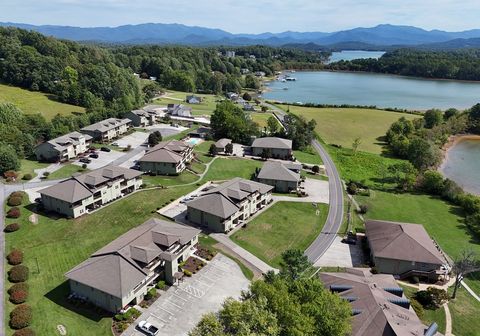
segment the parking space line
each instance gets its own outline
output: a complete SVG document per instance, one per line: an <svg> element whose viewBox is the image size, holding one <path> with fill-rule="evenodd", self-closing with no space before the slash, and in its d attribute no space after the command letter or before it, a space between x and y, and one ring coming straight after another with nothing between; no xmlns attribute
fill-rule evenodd
<svg viewBox="0 0 480 336"><path fill-rule="evenodd" d="M169 314L172 315L173 315L175 314L171 312L164 308L165 307L159 306L159 308L163 310Z"/></svg>
<svg viewBox="0 0 480 336"><path fill-rule="evenodd" d="M167 323L169 322L152 313L150 313L150 315L163 322L165 326L166 325L169 324Z"/></svg>

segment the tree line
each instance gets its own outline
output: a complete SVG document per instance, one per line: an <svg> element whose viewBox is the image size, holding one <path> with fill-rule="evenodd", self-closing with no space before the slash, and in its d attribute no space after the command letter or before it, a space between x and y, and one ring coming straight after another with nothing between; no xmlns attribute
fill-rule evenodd
<svg viewBox="0 0 480 336"><path fill-rule="evenodd" d="M393 74L407 76L412 76L426 78L480 81L480 49L472 49L452 51L430 51L411 49L399 49L394 51L386 53L378 59L360 59L349 61L340 61L326 65L326 68L331 70L352 71L358 71Z"/></svg>

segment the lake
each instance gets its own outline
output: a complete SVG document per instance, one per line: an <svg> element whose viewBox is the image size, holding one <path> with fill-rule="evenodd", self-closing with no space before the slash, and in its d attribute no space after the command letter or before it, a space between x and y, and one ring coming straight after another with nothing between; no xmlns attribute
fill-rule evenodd
<svg viewBox="0 0 480 336"><path fill-rule="evenodd" d="M381 57L386 52L382 51L374 51L352 50L346 50L344 51L336 52L332 52L332 54L327 63L331 63L339 61L350 61L356 59L363 59L372 58L377 59Z"/></svg>
<svg viewBox="0 0 480 336"><path fill-rule="evenodd" d="M267 83L269 90L262 96L268 100L276 100L286 102L295 102L337 105L342 104L400 108L416 110L426 110L432 108L446 109L452 107L462 109L471 107L480 101L480 83L438 80L428 80L383 74L336 72L328 72L324 71L308 72L300 71L290 75L297 79L297 81L282 82L278 81Z"/></svg>
<svg viewBox="0 0 480 336"><path fill-rule="evenodd" d="M461 140L450 148L447 153L445 161L440 168L440 170L444 176L454 181L462 187L466 191L475 194L480 195L480 139L474 140L467 139L465 140Z"/></svg>

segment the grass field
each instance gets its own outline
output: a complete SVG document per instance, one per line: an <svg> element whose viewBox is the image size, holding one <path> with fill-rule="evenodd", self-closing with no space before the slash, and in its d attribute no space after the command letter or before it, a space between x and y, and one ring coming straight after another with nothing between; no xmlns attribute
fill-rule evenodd
<svg viewBox="0 0 480 336"><path fill-rule="evenodd" d="M79 172L80 173L84 173L88 171L88 169L84 169L80 166L79 166L72 164L67 164L63 166L63 167L56 171L50 174L48 177L49 180L61 179L70 177L75 173Z"/></svg>
<svg viewBox="0 0 480 336"><path fill-rule="evenodd" d="M235 177L239 177L247 179L250 179L255 172L255 168L259 168L262 167L263 163L262 161L253 160L249 159L231 158L226 159L222 157L218 157L210 166L209 169L204 178L204 180L225 180L230 179Z"/></svg>
<svg viewBox="0 0 480 336"><path fill-rule="evenodd" d="M160 190L142 191L114 203L95 213L74 220L56 219L39 216L39 223L35 225L29 223L27 219L31 212L27 207L21 208L22 214L21 221L22 227L19 231L6 235L6 250L8 251L15 247L22 249L25 255L24 264L30 268L30 276L28 281L30 288L30 295L27 302L33 307L33 320L32 327L38 335L57 335L56 326L61 324L66 327L68 335L85 335L85 333L98 336L111 336L110 327L111 319L97 315L92 311L81 310L68 306L65 299L68 293L68 287L64 277L64 273L87 258L94 252L130 229L157 215L151 213L158 207L171 199L177 198L193 190L196 186ZM6 316L11 310L13 305L7 302L6 309ZM6 283L6 290L10 287L10 283ZM14 221L7 219L7 224Z"/></svg>
<svg viewBox="0 0 480 336"><path fill-rule="evenodd" d="M462 288L458 290L456 299L449 302L449 307L452 315L453 333L454 335L465 336L478 336L480 328L479 314L480 310L480 302L477 301Z"/></svg>
<svg viewBox="0 0 480 336"><path fill-rule="evenodd" d="M303 151L295 150L294 149L293 154L297 160L303 163L319 165L320 165L324 164L321 158L317 152L312 149L310 151L310 149L307 151Z"/></svg>
<svg viewBox="0 0 480 336"><path fill-rule="evenodd" d="M305 250L317 236L323 227L328 213L328 206L320 203L317 208L310 203L284 202L278 202L250 222L247 227L236 232L231 238L235 242L261 259L271 265L278 268L280 265L281 255L285 250L292 249L296 249ZM316 214L316 209L320 210L319 215Z"/></svg>
<svg viewBox="0 0 480 336"><path fill-rule="evenodd" d="M267 122L269 118L273 116L273 114L271 113L265 113L251 112L250 115L253 121L257 123L262 130L267 126ZM277 120L277 124L278 124L280 128L280 125Z"/></svg>
<svg viewBox="0 0 480 336"><path fill-rule="evenodd" d="M180 175L176 176L164 176L160 175L156 176L144 175L142 176L144 183L147 187L162 186L170 186L186 184L195 182L199 177L187 171L183 171Z"/></svg>
<svg viewBox="0 0 480 336"><path fill-rule="evenodd" d="M189 104L185 102L186 96L191 94L177 91L167 91L166 96L159 99L154 100L154 104L162 105L173 104L182 104L192 108L192 115L211 115L215 109L217 102L220 98L220 97L213 95L195 94L195 95L203 98L203 101L199 104Z"/></svg>
<svg viewBox="0 0 480 336"><path fill-rule="evenodd" d="M45 168L50 165L47 163L41 163L35 160L26 159L22 159L21 162L21 167L19 173L19 177L17 178L21 179L24 175L29 174L33 177L37 176L35 175L37 174L33 170Z"/></svg>
<svg viewBox="0 0 480 336"><path fill-rule="evenodd" d="M61 103L55 100L54 96L52 95L39 92L34 92L24 89L3 84L0 84L0 103L5 102L9 102L14 104L27 114L41 114L48 120L52 119L55 115L59 114L64 115L74 113L84 113L85 109L77 106Z"/></svg>
<svg viewBox="0 0 480 336"><path fill-rule="evenodd" d="M414 115L380 110L353 108L313 108L294 106L290 106L290 112L303 116L309 120L314 118L317 122L316 131L324 141L330 144L337 144L350 149L355 138L361 138L361 142L359 150L378 154L382 152L383 142L381 139L386 133L391 124L403 116L408 119L413 119L419 117ZM284 109L285 106L278 106Z"/></svg>

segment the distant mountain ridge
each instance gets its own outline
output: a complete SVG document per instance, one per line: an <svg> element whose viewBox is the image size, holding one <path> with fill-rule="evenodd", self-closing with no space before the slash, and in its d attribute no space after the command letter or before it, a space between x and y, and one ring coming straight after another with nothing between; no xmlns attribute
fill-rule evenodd
<svg viewBox="0 0 480 336"><path fill-rule="evenodd" d="M259 44L273 46L304 44L315 44L320 46L343 45L364 45L372 47L379 46L410 45L409 46L425 45L433 43L439 44L453 40L480 38L480 29L476 29L459 32L449 32L438 30L427 31L418 27L383 24L370 28L357 28L330 33L322 32L298 32L288 31L280 33L244 34L233 34L223 30L178 24L149 23L134 25L125 25L117 27L96 27L86 28L65 26L45 25L40 26L18 23L0 23L0 26L11 26L36 31L49 36L77 41L90 41L110 43L139 44L172 44L195 45L250 45Z"/></svg>

